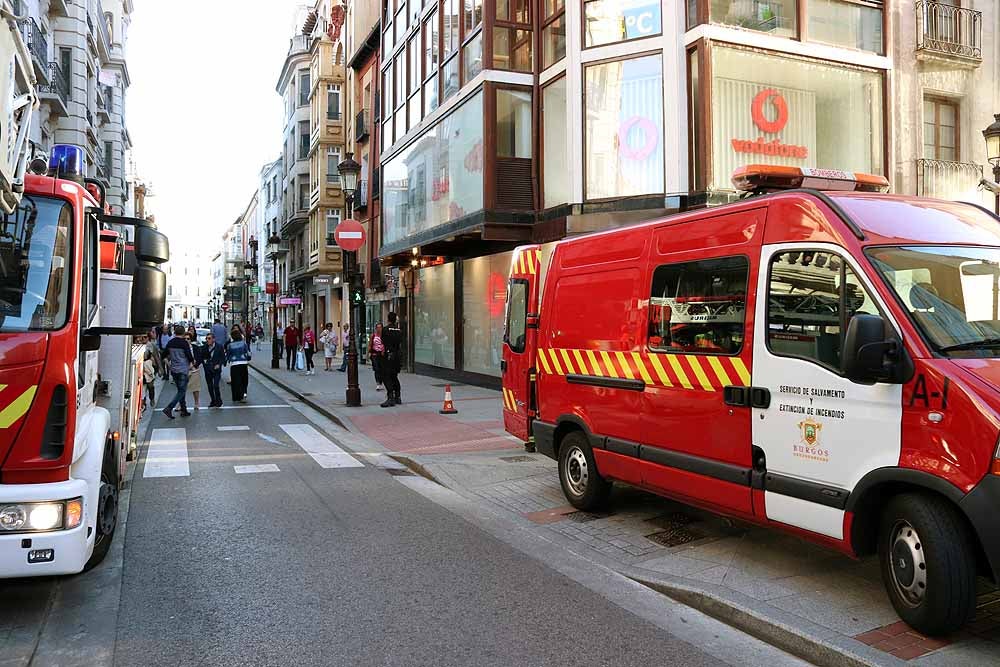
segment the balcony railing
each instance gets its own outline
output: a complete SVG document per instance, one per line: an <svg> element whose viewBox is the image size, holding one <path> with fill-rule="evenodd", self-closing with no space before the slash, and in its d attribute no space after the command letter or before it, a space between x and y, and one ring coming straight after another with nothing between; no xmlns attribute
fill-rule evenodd
<svg viewBox="0 0 1000 667"><path fill-rule="evenodd" d="M369 191L368 180L358 180L358 188L354 196L353 205L356 210L362 210L367 208Z"/></svg>
<svg viewBox="0 0 1000 667"><path fill-rule="evenodd" d="M48 48L47 39L41 30L34 18L28 18L22 22L22 31L27 46L40 69L44 69L48 60Z"/></svg>
<svg viewBox="0 0 1000 667"><path fill-rule="evenodd" d="M69 82L60 66L57 62L49 62L49 84L44 84L39 86L39 92L43 94L50 94L55 96L61 101L64 108L67 106L70 99L70 86Z"/></svg>
<svg viewBox="0 0 1000 667"><path fill-rule="evenodd" d="M355 137L356 141L361 142L367 139L370 133L369 109L363 109L356 115L355 128Z"/></svg>
<svg viewBox="0 0 1000 667"><path fill-rule="evenodd" d="M917 51L932 55L963 59L977 63L982 61L982 33L983 21L982 12L932 0L917 0L916 5L917 39Z"/></svg>
<svg viewBox="0 0 1000 667"><path fill-rule="evenodd" d="M928 159L917 159L917 195L921 196L949 200L980 201L978 187L983 174L981 165L976 164Z"/></svg>
<svg viewBox="0 0 1000 667"><path fill-rule="evenodd" d="M376 167L373 171L371 182L371 199L374 200L380 198L380 187L381 183L380 174L380 167Z"/></svg>

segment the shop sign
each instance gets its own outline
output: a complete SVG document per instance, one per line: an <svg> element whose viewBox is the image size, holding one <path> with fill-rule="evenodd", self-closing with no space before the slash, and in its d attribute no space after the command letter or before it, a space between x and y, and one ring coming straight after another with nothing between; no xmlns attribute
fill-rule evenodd
<svg viewBox="0 0 1000 667"><path fill-rule="evenodd" d="M301 298L295 297L281 297L279 300L279 305L286 306L297 306L301 305Z"/></svg>
<svg viewBox="0 0 1000 667"><path fill-rule="evenodd" d="M659 34L661 30L660 13L660 0L633 3L639 6L625 8L622 10L626 39L634 39Z"/></svg>
<svg viewBox="0 0 1000 667"><path fill-rule="evenodd" d="M789 107L784 95L773 88L765 88L755 95L750 106L750 112L753 123L765 135L778 135L784 130L789 120ZM768 139L760 135L756 140L744 139L732 139L731 144L735 152L787 158L806 159L810 153L806 146L783 143L780 137Z"/></svg>
<svg viewBox="0 0 1000 667"><path fill-rule="evenodd" d="M278 284L274 282L268 282L266 285L266 294L278 294Z"/></svg>
<svg viewBox="0 0 1000 667"><path fill-rule="evenodd" d="M251 293L255 294L259 294L261 291L261 287L257 285L253 285L250 289Z"/></svg>
<svg viewBox="0 0 1000 667"><path fill-rule="evenodd" d="M313 278L314 285L329 285L332 281L332 277L329 275L318 275Z"/></svg>

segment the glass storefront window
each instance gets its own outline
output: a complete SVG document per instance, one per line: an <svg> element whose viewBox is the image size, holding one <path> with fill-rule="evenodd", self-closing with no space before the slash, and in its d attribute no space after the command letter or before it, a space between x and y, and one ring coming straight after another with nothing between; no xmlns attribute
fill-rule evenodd
<svg viewBox="0 0 1000 667"><path fill-rule="evenodd" d="M860 4L843 0L810 0L807 5L809 39L821 42L879 53L883 53L882 18L883 14L881 3L873 4Z"/></svg>
<svg viewBox="0 0 1000 667"><path fill-rule="evenodd" d="M566 37L565 14L556 19L542 29L542 70L565 58L566 52Z"/></svg>
<svg viewBox="0 0 1000 667"><path fill-rule="evenodd" d="M546 86L542 93L543 148L543 174L544 204L546 208L570 202L570 188L569 171L566 167L569 162L567 146L569 127L567 116L567 78L562 76L559 80Z"/></svg>
<svg viewBox="0 0 1000 667"><path fill-rule="evenodd" d="M438 107L438 82L437 75L424 84L423 102L424 106L424 117L428 115Z"/></svg>
<svg viewBox="0 0 1000 667"><path fill-rule="evenodd" d="M663 111L662 60L659 54L589 66L585 68L585 150L586 196L589 200L664 192Z"/></svg>
<svg viewBox="0 0 1000 667"><path fill-rule="evenodd" d="M529 23L529 0L497 0L496 5L496 20L525 24Z"/></svg>
<svg viewBox="0 0 1000 667"><path fill-rule="evenodd" d="M455 369L454 330L455 321L454 316L454 264L448 264L421 269L418 273L416 286L414 292L414 313L416 320L414 330L415 362L451 369Z"/></svg>
<svg viewBox="0 0 1000 667"><path fill-rule="evenodd" d="M796 0L711 0L710 11L710 18L712 22L765 32L776 36L793 37L797 35L797 13Z"/></svg>
<svg viewBox="0 0 1000 667"><path fill-rule="evenodd" d="M496 93L497 143L497 156L509 158L532 158L532 96L531 91L502 89L498 89Z"/></svg>
<svg viewBox="0 0 1000 667"><path fill-rule="evenodd" d="M483 56L482 31L464 46L464 60L463 83L467 83L482 71L483 65L482 60Z"/></svg>
<svg viewBox="0 0 1000 667"><path fill-rule="evenodd" d="M714 47L712 51L712 82L713 171L710 188L724 190L732 189L730 179L734 169L751 163L816 167L883 174L883 78L881 72L727 47Z"/></svg>
<svg viewBox="0 0 1000 667"><path fill-rule="evenodd" d="M442 102L446 101L460 89L458 66L459 59L456 54L452 59L445 63L442 72L444 87Z"/></svg>
<svg viewBox="0 0 1000 667"><path fill-rule="evenodd" d="M500 376L500 362L502 351L507 276L513 253L502 253L494 255L465 260L462 267L463 331L463 370L493 376Z"/></svg>
<svg viewBox="0 0 1000 667"><path fill-rule="evenodd" d="M532 54L532 31L496 26L494 30L493 63L494 68L514 71L531 72L533 67Z"/></svg>
<svg viewBox="0 0 1000 667"><path fill-rule="evenodd" d="M661 34L661 0L586 0L584 4L585 46L589 47L657 35Z"/></svg>
<svg viewBox="0 0 1000 667"><path fill-rule="evenodd" d="M383 164L383 245L393 244L415 234L483 209L484 186L483 177L483 92L479 91L440 122L435 125L407 147Z"/></svg>

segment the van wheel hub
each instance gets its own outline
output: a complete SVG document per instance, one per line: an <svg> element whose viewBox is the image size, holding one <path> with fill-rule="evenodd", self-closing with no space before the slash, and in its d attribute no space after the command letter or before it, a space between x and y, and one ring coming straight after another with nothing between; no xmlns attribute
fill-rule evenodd
<svg viewBox="0 0 1000 667"><path fill-rule="evenodd" d="M589 471L587 461L583 451L575 446L569 453L566 458L565 469L565 477L570 488L574 495L582 496L586 491L589 479Z"/></svg>
<svg viewBox="0 0 1000 667"><path fill-rule="evenodd" d="M99 533L103 535L110 535L114 530L116 526L117 516L117 493L114 485L105 482L101 484L99 497L97 522Z"/></svg>
<svg viewBox="0 0 1000 667"><path fill-rule="evenodd" d="M902 599L911 606L917 606L922 602L926 593L927 577L925 556L923 546L919 537L912 525L905 521L898 521L894 527L890 539L891 568L892 583Z"/></svg>

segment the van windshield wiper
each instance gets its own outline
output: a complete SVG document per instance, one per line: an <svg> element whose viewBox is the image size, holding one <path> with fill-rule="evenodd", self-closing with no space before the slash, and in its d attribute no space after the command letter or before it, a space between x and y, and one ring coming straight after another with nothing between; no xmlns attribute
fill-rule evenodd
<svg viewBox="0 0 1000 667"><path fill-rule="evenodd" d="M980 349L983 348L1000 347L1000 338L987 338L984 339L946 346L939 349L940 352L945 352Z"/></svg>

